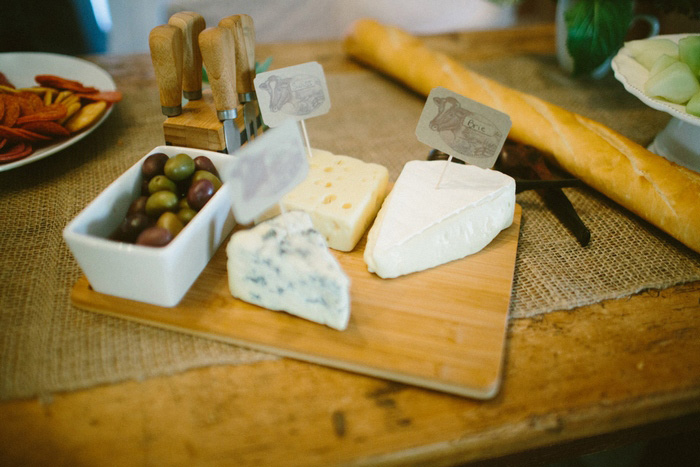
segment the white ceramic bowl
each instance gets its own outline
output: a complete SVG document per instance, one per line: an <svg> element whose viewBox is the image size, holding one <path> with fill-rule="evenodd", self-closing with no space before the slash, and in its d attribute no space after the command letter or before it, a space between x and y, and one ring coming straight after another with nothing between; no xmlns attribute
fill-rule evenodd
<svg viewBox="0 0 700 467"><path fill-rule="evenodd" d="M167 307L177 305L235 225L226 175L228 166L233 160L231 155L190 148L171 146L160 146L153 149L105 189L64 228L63 237L93 289L101 293ZM194 157L204 155L210 158L218 170L224 184L210 200L172 241L164 247L149 247L113 241L107 238L118 227L132 201L139 196L141 188L141 165L147 156L161 151L170 157L182 152Z"/></svg>

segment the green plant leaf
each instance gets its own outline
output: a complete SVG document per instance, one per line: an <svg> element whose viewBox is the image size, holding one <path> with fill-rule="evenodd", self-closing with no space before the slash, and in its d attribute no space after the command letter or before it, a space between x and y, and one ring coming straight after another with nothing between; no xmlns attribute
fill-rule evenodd
<svg viewBox="0 0 700 467"><path fill-rule="evenodd" d="M594 70L620 49L623 44L630 23L633 17L633 0L577 0L565 14L565 20L567 27L567 48L574 61L574 67L573 74L578 75L584 75Z"/></svg>

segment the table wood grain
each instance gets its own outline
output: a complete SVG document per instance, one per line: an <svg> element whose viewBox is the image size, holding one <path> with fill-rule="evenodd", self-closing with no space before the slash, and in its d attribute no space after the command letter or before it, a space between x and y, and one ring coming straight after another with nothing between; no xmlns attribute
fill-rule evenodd
<svg viewBox="0 0 700 467"><path fill-rule="evenodd" d="M338 465L456 465L486 462L538 463L633 442L700 429L700 281L661 290L647 290L630 297L508 322L502 391L491 401L477 401L288 359L238 366L215 366L142 381L131 381L37 399L0 403L0 463L7 465ZM521 53L553 53L553 27L545 25L515 29L457 34L426 38L430 45L464 59L483 59ZM277 67L316 59L328 73L352 71L360 66L345 59L338 42L258 46L258 57L274 55ZM148 56L99 58L100 63L112 73L135 83L152 81Z"/></svg>

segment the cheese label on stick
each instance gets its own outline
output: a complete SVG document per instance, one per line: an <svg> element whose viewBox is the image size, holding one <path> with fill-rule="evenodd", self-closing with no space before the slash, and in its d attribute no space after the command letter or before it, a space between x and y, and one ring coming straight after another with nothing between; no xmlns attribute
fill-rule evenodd
<svg viewBox="0 0 700 467"><path fill-rule="evenodd" d="M511 118L506 114L442 87L435 87L429 94L419 120L416 130L416 138L426 145L481 168L492 168L511 128Z"/></svg>
<svg viewBox="0 0 700 467"><path fill-rule="evenodd" d="M323 68L318 62L305 63L257 74L254 80L254 84L261 113L265 124L272 128L287 120L300 121L325 114L330 110L330 98Z"/></svg>
<svg viewBox="0 0 700 467"><path fill-rule="evenodd" d="M305 149L297 122L290 120L278 127L270 130L247 144L235 153L235 160L229 175L232 206L234 217L238 223L247 224L274 205L285 195L305 179L309 170Z"/></svg>

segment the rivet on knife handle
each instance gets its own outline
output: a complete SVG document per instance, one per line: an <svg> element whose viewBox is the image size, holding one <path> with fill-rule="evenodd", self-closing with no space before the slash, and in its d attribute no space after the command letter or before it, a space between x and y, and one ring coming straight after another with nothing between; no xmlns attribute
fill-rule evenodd
<svg viewBox="0 0 700 467"><path fill-rule="evenodd" d="M184 48L183 55L183 96L189 100L196 100L202 98L202 58L199 46L198 39L199 34L205 29L206 25L204 17L194 12L184 11L173 14L169 19L168 24L178 27L182 31Z"/></svg>
<svg viewBox="0 0 700 467"><path fill-rule="evenodd" d="M167 116L176 116L182 112L181 99L183 58L183 39L181 30L173 25L159 25L152 29L149 35L149 45L152 62L159 90L162 113Z"/></svg>

